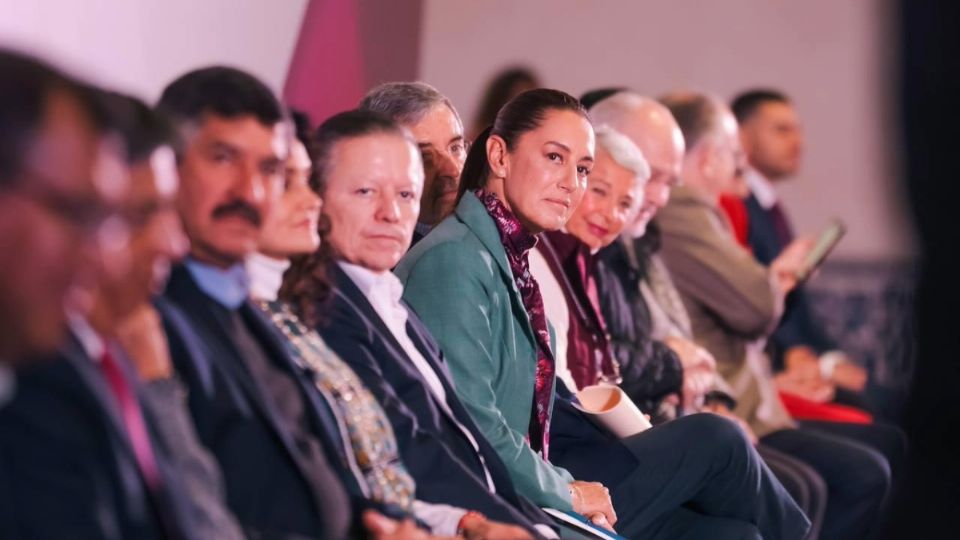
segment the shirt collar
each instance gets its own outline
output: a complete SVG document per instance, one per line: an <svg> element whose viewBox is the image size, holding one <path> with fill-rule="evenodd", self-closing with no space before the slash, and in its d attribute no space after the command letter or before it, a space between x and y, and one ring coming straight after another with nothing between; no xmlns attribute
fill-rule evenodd
<svg viewBox="0 0 960 540"><path fill-rule="evenodd" d="M340 267L374 306L386 298L393 304L400 304L403 292L403 286L399 279L390 271L379 273L364 267L343 261L337 261Z"/></svg>
<svg viewBox="0 0 960 540"><path fill-rule="evenodd" d="M254 253L246 260L246 268L250 283L250 295L253 299L268 301L275 301L283 282L283 275L290 266L290 261L286 259L278 259L259 253Z"/></svg>
<svg viewBox="0 0 960 540"><path fill-rule="evenodd" d="M103 355L106 347L103 338L96 332L85 318L81 316L72 314L68 316L68 323L71 330L74 335L80 343L87 356L97 362Z"/></svg>
<svg viewBox="0 0 960 540"><path fill-rule="evenodd" d="M494 221L505 249L512 257L518 257L536 245L537 237L526 230L515 215L492 193L480 189L475 192L478 198Z"/></svg>
<svg viewBox="0 0 960 540"><path fill-rule="evenodd" d="M227 269L221 269L189 258L184 262L185 266L201 290L223 306L229 309L237 309L247 300L250 289L250 280L244 263L239 263Z"/></svg>
<svg viewBox="0 0 960 540"><path fill-rule="evenodd" d="M752 168L747 171L745 178L746 183L762 208L769 210L778 202L778 195L772 183L759 172Z"/></svg>

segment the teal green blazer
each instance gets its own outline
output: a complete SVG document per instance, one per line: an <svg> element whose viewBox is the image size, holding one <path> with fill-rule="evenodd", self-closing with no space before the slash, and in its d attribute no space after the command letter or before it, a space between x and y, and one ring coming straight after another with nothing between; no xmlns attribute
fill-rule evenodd
<svg viewBox="0 0 960 540"><path fill-rule="evenodd" d="M440 345L455 381L458 393L479 427L505 463L518 492L540 506L572 511L568 484L574 480L567 471L543 461L525 441L532 412L536 357L535 335L515 283L496 225L476 196L468 191L461 199L454 212L411 249L394 271L405 285L404 299L424 322Z"/></svg>

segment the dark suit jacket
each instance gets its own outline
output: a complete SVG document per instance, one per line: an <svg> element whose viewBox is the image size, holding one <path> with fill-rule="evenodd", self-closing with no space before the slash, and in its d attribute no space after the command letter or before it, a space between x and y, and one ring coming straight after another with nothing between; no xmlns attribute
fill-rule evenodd
<svg viewBox="0 0 960 540"><path fill-rule="evenodd" d="M551 519L517 494L502 461L480 432L459 400L438 346L415 314L408 309L407 333L422 355L438 374L445 390L449 407L458 422L467 428L478 442L480 453L493 479L497 494L491 494L488 490L478 454L451 418L442 409L419 372L362 292L338 266L334 266L334 282L333 297L317 328L324 340L356 373L376 397L388 415L397 438L404 464L416 481L418 499L476 510L497 521L513 523L531 528L533 523L550 524Z"/></svg>
<svg viewBox="0 0 960 540"><path fill-rule="evenodd" d="M107 382L77 340L71 338L60 354L22 368L18 371L15 398L0 409L0 465L6 486L5 503L13 506L5 514L14 523L5 523L4 537L39 538L142 539L195 537L186 504L188 495L179 481L159 440L156 419L148 408L142 407L163 487L152 496L139 471L133 449L122 420L121 412ZM143 404L135 378L128 373L127 381ZM123 364L123 357L115 352L118 363Z"/></svg>
<svg viewBox="0 0 960 540"><path fill-rule="evenodd" d="M667 345L651 338L652 318L648 307L639 287L641 278L640 269L633 267L628 258L626 248L619 240L598 252L597 276L598 292L601 300L602 312L607 324L612 348L621 368L622 382L620 386L643 411L655 417L663 398L672 393L679 394L682 390L683 371L679 358Z"/></svg>
<svg viewBox="0 0 960 540"><path fill-rule="evenodd" d="M307 390L310 384L290 359L280 336L258 310L248 303L240 308L241 315L268 355L296 380L302 391L312 430L324 445L329 463L320 465L321 481L312 482L291 435L279 420L274 406L261 394L249 372L214 300L202 292L184 267L173 270L164 298L158 299L157 306L163 316L175 368L189 390L189 406L200 440L216 457L224 476L228 504L250 537L299 537L341 539L346 537L351 511L339 472L329 465L343 463L342 449L336 441L336 429L330 416L322 416L323 409L310 400L317 392Z"/></svg>
<svg viewBox="0 0 960 540"><path fill-rule="evenodd" d="M787 297L782 318L777 328L771 337L770 343L773 347L773 358L778 367L782 367L782 356L785 351L793 346L804 345L811 347L819 354L838 347L825 333L813 313L804 287L801 285L793 290ZM766 265L776 258L785 247L778 238L770 211L761 206L755 196L751 194L745 201L748 217L748 241L757 260Z"/></svg>

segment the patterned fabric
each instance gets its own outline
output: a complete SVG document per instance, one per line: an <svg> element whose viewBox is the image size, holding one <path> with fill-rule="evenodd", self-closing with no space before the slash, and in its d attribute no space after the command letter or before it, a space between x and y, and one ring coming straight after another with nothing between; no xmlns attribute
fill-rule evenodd
<svg viewBox="0 0 960 540"><path fill-rule="evenodd" d="M550 412L549 407L553 392L555 373L555 364L550 344L550 338L544 306L539 287L529 270L528 252L536 245L537 238L526 230L515 216L494 195L477 189L476 194L496 225L516 284L529 317L530 322L536 336L538 358L536 365L533 407L527 439L532 449L540 454L544 460L548 460Z"/></svg>
<svg viewBox="0 0 960 540"><path fill-rule="evenodd" d="M386 504L394 504L410 512L414 501L415 482L400 461L397 442L388 418L374 397L351 369L330 350L316 332L307 329L284 302L256 302L287 339L294 359L304 368L314 373L315 386L330 405L336 409L338 418L345 424L345 441L354 452L355 464L359 469L359 477L365 480L365 490L369 499Z"/></svg>

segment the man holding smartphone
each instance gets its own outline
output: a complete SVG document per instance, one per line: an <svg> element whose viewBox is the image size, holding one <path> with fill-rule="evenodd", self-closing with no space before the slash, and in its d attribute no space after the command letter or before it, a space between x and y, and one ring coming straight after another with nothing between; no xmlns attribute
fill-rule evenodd
<svg viewBox="0 0 960 540"><path fill-rule="evenodd" d="M793 177L799 168L803 145L803 133L797 112L787 96L775 90L760 89L744 92L734 99L731 106L739 124L741 142L750 166L746 174L746 180L750 193L745 202L749 221L748 242L757 260L768 266L794 238L793 230L776 192L775 183ZM782 320L770 339L774 352L772 359L776 369L782 372L777 379L792 392L817 402L834 401L867 410L866 401L861 394L866 387L868 375L865 369L850 360L826 334L811 309L804 287L799 286L787 298Z"/></svg>

